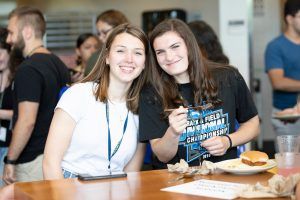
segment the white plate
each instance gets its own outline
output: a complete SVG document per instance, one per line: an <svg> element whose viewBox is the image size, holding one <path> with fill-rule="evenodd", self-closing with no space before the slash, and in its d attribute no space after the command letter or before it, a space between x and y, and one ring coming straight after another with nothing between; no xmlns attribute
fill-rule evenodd
<svg viewBox="0 0 300 200"><path fill-rule="evenodd" d="M273 118L281 120L296 120L300 118L300 114L289 114L287 115L274 115Z"/></svg>
<svg viewBox="0 0 300 200"><path fill-rule="evenodd" d="M242 163L241 161L242 160L238 158L236 159L227 160L216 163L217 167L217 168L229 173L245 175L254 174L266 171L276 166L276 164L275 160L268 160L266 165L260 166L250 166Z"/></svg>

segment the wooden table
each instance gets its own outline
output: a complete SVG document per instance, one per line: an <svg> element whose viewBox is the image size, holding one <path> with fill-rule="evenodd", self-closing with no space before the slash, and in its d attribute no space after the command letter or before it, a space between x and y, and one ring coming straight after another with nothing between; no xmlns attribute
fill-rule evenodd
<svg viewBox="0 0 300 200"><path fill-rule="evenodd" d="M166 200L173 199L179 200L212 199L210 198L167 192L160 191L160 189L171 186L180 184L202 178L212 180L228 181L231 182L255 184L258 180L264 185L268 179L272 177L272 173L267 172L254 175L246 175L246 176L223 173L205 176L197 176L193 178L185 179L180 181L172 182L179 174L169 173L165 170L155 170L153 171L148 171L133 173L128 173L127 178L119 178L93 181L83 182L76 179L70 179L47 181L43 181L23 183L19 183L15 184L15 191L20 191L30 198L36 200L88 200L99 199L103 200L108 199L121 200L126 199L137 200L162 200L162 199Z"/></svg>

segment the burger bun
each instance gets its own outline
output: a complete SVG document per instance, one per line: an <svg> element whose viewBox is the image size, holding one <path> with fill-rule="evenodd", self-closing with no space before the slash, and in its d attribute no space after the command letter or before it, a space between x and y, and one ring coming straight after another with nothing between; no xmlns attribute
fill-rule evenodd
<svg viewBox="0 0 300 200"><path fill-rule="evenodd" d="M268 155L266 153L258 151L245 151L247 152L243 152L240 156L242 164L243 163L247 165L254 166L261 166L267 164L267 162L269 159Z"/></svg>

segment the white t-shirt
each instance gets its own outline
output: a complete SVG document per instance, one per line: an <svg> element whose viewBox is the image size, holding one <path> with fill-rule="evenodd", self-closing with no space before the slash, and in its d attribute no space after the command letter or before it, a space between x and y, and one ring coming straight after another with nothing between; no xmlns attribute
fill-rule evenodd
<svg viewBox="0 0 300 200"><path fill-rule="evenodd" d="M67 90L63 95L58 103L56 109L59 108L68 113L74 120L76 124L71 140L70 144L62 160L62 168L71 172L79 174L84 174L97 175L101 173L109 171L108 167L109 163L108 158L108 126L106 116L106 104L97 100L93 94L93 90L95 90L96 83L89 82L76 84ZM138 116L129 111L127 128L120 146L118 150L112 158L110 166L112 171L122 171L127 164L132 158L136 150L138 141ZM113 103L109 102L109 119L111 139L111 154L112 154L123 133L123 128L128 110L125 103Z"/></svg>

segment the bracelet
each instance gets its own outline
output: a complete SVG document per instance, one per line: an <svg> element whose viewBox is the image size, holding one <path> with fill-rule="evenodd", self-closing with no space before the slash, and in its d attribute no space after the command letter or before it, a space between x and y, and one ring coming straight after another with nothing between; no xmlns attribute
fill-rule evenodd
<svg viewBox="0 0 300 200"><path fill-rule="evenodd" d="M232 141L229 135L223 135L223 136L228 138L229 142L229 148L227 149L232 148Z"/></svg>
<svg viewBox="0 0 300 200"><path fill-rule="evenodd" d="M17 161L15 160L10 160L6 157L8 156L5 156L3 162L6 164L16 165L17 163Z"/></svg>

